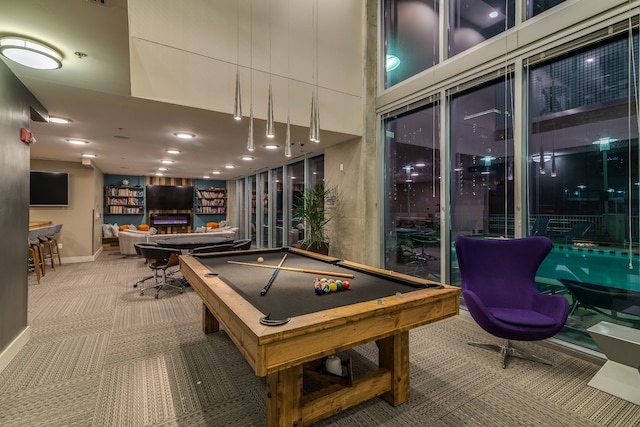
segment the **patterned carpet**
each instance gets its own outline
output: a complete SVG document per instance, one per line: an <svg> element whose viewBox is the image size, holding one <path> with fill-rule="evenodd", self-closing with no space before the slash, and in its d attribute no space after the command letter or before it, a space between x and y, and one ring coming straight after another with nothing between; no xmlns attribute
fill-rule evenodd
<svg viewBox="0 0 640 427"><path fill-rule="evenodd" d="M172 290L155 299L152 291L143 296L131 286L149 271L140 259L124 259L116 252L104 252L96 262L64 265L46 275L39 286L30 276L29 293L29 322L32 327L32 338L0 375L0 426L262 426L265 421L265 381L255 375L242 356L224 333L205 335L201 332L199 299L190 287L182 294ZM515 359L503 371L499 355L465 344L470 340L498 341L482 331L465 314L411 331L411 400L395 408L377 398L318 423L323 426L640 426L640 407L587 386L598 366L536 344L521 343L521 347L534 350L553 361L553 367ZM375 345L366 345L349 352L356 372L376 363Z"/></svg>

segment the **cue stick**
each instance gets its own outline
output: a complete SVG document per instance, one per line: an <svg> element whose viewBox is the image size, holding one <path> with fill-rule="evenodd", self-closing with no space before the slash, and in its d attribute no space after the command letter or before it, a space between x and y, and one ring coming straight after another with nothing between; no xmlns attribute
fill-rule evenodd
<svg viewBox="0 0 640 427"><path fill-rule="evenodd" d="M289 267L280 267L280 270L284 270L289 271L305 273L320 275L333 276L338 277L349 278L354 279L354 274L326 271L309 269ZM233 261L227 261L228 263L249 266L255 267L270 268L277 268L277 266L272 265L249 263L245 262Z"/></svg>
<svg viewBox="0 0 640 427"><path fill-rule="evenodd" d="M267 292L274 281L287 256L288 254L285 253L277 267L274 270L271 277L267 283L263 288L261 291L261 296L265 296Z"/></svg>

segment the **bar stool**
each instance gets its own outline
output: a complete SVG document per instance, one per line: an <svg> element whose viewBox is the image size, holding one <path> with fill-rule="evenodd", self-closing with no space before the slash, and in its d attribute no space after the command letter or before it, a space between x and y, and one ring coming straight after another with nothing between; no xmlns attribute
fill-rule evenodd
<svg viewBox="0 0 640 427"><path fill-rule="evenodd" d="M62 224L53 225L53 226L42 228L38 237L41 243L42 251L44 256L43 261L47 258L51 259L50 260L51 266L55 272L55 257L57 257L58 265L61 265L61 260L57 237L56 237L62 228Z"/></svg>
<svg viewBox="0 0 640 427"><path fill-rule="evenodd" d="M43 250L38 237L40 231L36 229L34 230L29 230L28 237L29 261L29 267L33 262L33 267L39 284L40 282L40 276L44 276L46 273L46 266L45 266Z"/></svg>

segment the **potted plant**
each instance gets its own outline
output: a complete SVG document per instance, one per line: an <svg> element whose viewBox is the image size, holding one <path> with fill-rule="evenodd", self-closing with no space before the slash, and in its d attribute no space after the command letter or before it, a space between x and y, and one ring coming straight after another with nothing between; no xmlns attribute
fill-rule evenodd
<svg viewBox="0 0 640 427"><path fill-rule="evenodd" d="M333 189L326 187L324 183L320 183L312 187L306 189L302 195L297 198L294 202L293 212L294 218L304 224L305 230L305 237L301 245L302 249L324 254L328 254L328 242L324 233L324 227L332 218L326 216L325 205L325 200L332 195Z"/></svg>

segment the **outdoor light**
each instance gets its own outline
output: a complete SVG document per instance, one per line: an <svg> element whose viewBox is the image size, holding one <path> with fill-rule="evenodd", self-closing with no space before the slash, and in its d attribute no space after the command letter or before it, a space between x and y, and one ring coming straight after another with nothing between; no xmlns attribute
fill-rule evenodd
<svg viewBox="0 0 640 427"><path fill-rule="evenodd" d="M5 37L0 39L0 54L15 62L30 68L45 70L52 70L61 68L62 64L61 62L62 58L61 54L52 48L35 41L19 37L11 36L13 37Z"/></svg>

